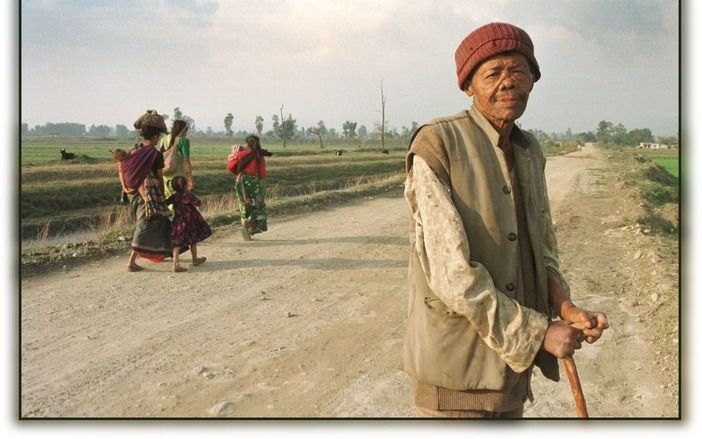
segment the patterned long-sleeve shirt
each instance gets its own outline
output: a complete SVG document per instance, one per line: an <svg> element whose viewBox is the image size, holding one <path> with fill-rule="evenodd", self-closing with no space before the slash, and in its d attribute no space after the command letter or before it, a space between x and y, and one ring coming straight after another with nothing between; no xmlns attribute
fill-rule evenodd
<svg viewBox="0 0 702 439"><path fill-rule="evenodd" d="M405 193L415 225L414 241L421 265L430 288L452 311L464 315L476 329L483 341L492 349L516 372L524 371L532 365L536 355L541 348L549 323L547 316L523 305L494 288L475 287L493 284L486 269L471 261L469 239L464 229L461 218L452 201L450 190L420 156L415 156L413 166L407 177ZM461 277L460 273L472 273Z"/></svg>

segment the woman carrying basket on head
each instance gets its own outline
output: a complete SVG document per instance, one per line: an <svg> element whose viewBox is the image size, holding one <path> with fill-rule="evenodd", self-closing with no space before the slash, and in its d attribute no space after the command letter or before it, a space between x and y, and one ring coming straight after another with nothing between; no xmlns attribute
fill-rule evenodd
<svg viewBox="0 0 702 439"><path fill-rule="evenodd" d="M261 148L259 136L251 135L245 138L246 145L234 146L228 158L227 170L236 176L235 185L235 193L239 203L242 226L242 234L245 240L250 240L253 235L267 230L267 218L265 202L265 191L266 165L264 156L269 156L273 154Z"/></svg>
<svg viewBox="0 0 702 439"><path fill-rule="evenodd" d="M139 256L158 263L171 254L169 211L165 202L163 176L164 159L162 154L156 147L161 134L166 132L166 126L162 117L155 110L150 110L137 119L134 125L143 139L126 157L121 157L119 169L122 185L129 190L128 196L132 210L136 217L137 222L131 246L132 250L129 259L127 269L132 272L141 271L142 267L136 264L136 257Z"/></svg>

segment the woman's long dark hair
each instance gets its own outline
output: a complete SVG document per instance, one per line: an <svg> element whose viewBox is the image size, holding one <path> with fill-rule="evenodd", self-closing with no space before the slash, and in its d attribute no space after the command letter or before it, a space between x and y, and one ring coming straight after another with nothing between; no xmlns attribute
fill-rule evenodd
<svg viewBox="0 0 702 439"><path fill-rule="evenodd" d="M254 154L255 158L257 162L261 159L262 155L262 149L260 143L260 138L255 135L250 135L245 138L245 142L247 146L251 148Z"/></svg>
<svg viewBox="0 0 702 439"><path fill-rule="evenodd" d="M177 119L173 121L171 131L171 135L169 143L169 148L173 146L176 136L184 135L187 128L187 123L183 120Z"/></svg>

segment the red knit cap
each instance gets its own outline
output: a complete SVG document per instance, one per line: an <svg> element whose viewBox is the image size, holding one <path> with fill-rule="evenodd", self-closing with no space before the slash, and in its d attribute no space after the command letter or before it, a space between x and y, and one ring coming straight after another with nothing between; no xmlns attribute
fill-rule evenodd
<svg viewBox="0 0 702 439"><path fill-rule="evenodd" d="M491 57L504 52L515 51L525 56L531 65L535 83L541 76L538 64L534 56L534 46L528 34L520 28L507 23L493 22L480 27L471 32L461 43L455 53L457 72L458 86L463 90L462 86L479 64Z"/></svg>

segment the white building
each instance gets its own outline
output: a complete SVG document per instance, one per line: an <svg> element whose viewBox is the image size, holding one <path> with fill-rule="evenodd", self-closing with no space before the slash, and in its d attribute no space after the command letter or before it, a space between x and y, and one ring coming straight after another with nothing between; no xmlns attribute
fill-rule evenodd
<svg viewBox="0 0 702 439"><path fill-rule="evenodd" d="M656 143L648 142L640 142L638 146L638 148L647 149L669 149L669 146L665 144Z"/></svg>

